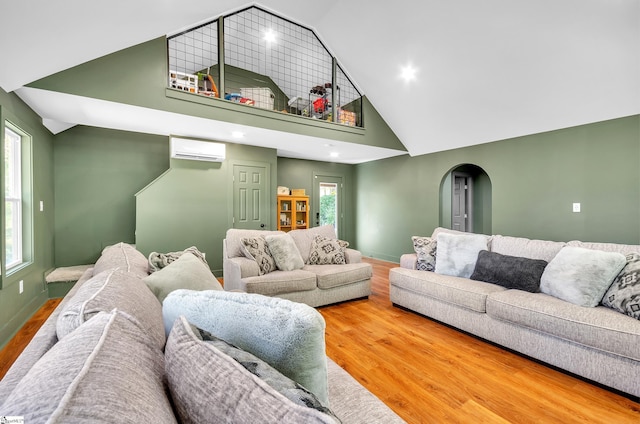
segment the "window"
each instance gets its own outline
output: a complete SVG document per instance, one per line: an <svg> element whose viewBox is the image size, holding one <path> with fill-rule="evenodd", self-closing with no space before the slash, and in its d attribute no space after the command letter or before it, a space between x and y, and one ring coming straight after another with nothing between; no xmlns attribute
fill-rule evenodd
<svg viewBox="0 0 640 424"><path fill-rule="evenodd" d="M5 265L7 270L24 263L30 255L25 253L25 244L28 248L30 244L27 238L30 233L31 223L27 216L29 202L25 202L25 193L29 193L30 180L25 172L30 170L29 162L24 161L30 159L29 136L6 121L4 140L4 155L5 209ZM27 206L25 211L25 203Z"/></svg>

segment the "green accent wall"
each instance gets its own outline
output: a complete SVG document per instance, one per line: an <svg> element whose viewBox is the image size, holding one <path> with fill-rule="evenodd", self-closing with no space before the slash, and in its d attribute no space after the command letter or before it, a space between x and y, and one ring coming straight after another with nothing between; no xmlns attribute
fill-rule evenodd
<svg viewBox="0 0 640 424"><path fill-rule="evenodd" d="M315 227L315 216L311 216L313 211L317 205L313 205L314 181L314 175L323 175L338 176L342 177L344 188L344 222L345 232L339 236L350 243L352 248L356 248L356 234L355 230L356 214L355 202L354 201L356 188L354 175L355 167L351 165L314 161L285 158L278 158L277 181L279 186L284 186L290 188L305 189L305 193L310 196L311 209L310 210L310 217L311 225Z"/></svg>
<svg viewBox="0 0 640 424"><path fill-rule="evenodd" d="M443 180L452 169L463 164L473 164L486 171L491 187L491 217L482 216L482 221L495 234L563 241L575 240L640 244L640 115L623 118L448 151L414 157L403 156L356 165L357 246L366 255L397 262L403 253L413 252L410 237L414 235L430 235L435 227L441 225L441 201L440 187ZM573 202L581 202L582 213L572 213Z"/></svg>
<svg viewBox="0 0 640 424"><path fill-rule="evenodd" d="M74 67L29 84L32 87L144 107L183 114L304 135L406 151L404 146L382 119L365 97L363 104L364 118L366 129L350 127L308 118L302 118L284 113L254 108L219 99L201 96L167 88L168 80L166 37L161 37Z"/></svg>
<svg viewBox="0 0 640 424"><path fill-rule="evenodd" d="M55 136L54 158L56 210L55 219L55 261L57 267L94 263L104 247L121 241L135 243L135 193L144 187L169 168L169 142L167 137L158 136L81 126L76 126Z"/></svg>
<svg viewBox="0 0 640 424"><path fill-rule="evenodd" d="M234 164L243 165L266 164L273 176L276 172L277 163L276 150L233 144L228 144L226 148L226 160L220 163L173 159L169 170L150 183L136 194L136 247L147 256L151 251L164 252L172 252L195 246L206 255L207 262L216 275L222 276L222 248L227 229L232 227L231 219L233 208L233 168ZM271 183L269 189L272 196L270 203L270 211L275 211L276 203L276 187L274 178L270 178ZM271 228L275 228L275 213L271 213Z"/></svg>
<svg viewBox="0 0 640 424"><path fill-rule="evenodd" d="M13 93L7 93L0 88L0 139L4 142L4 121L8 120L32 136L32 160L33 178L32 182L33 218L34 227L32 236L34 248L32 262L19 270L8 275L3 270L0 285L0 349L19 330L29 317L41 307L48 297L47 288L44 282L44 273L54 267L53 244L54 235L53 156L53 136L41 123L41 119ZM24 281L24 292L19 294L19 280ZM40 212L39 201L43 201L44 210ZM0 251L4 253L4 240L2 246Z"/></svg>

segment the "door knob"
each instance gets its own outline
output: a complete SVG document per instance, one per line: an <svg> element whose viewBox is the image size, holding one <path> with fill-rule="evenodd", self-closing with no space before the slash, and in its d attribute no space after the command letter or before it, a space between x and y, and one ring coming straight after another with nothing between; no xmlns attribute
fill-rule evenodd
<svg viewBox="0 0 640 424"><path fill-rule="evenodd" d="M263 224L260 224L260 227L263 228L265 227L265 224L261 223Z"/></svg>

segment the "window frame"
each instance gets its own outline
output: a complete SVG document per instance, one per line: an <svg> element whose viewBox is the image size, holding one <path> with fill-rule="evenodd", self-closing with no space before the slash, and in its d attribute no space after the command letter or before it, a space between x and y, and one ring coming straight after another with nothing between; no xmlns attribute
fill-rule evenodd
<svg viewBox="0 0 640 424"><path fill-rule="evenodd" d="M19 137L18 146L14 146L13 157L17 164L14 168L12 178L16 183L13 188L19 192L18 196L7 197L6 179L7 175L6 162L6 145L3 144L3 161L5 168L2 175L3 180L3 196L5 200L2 206L3 215L2 224L2 233L3 247L2 252L3 276L11 275L32 263L33 255L33 229L34 223L32 193L32 162L33 158L32 151L32 136L20 127L5 118L2 122L2 141L6 144L8 131ZM14 217L13 224L19 231L18 238L15 242L18 254L12 262L7 263L7 201L13 201L19 211Z"/></svg>

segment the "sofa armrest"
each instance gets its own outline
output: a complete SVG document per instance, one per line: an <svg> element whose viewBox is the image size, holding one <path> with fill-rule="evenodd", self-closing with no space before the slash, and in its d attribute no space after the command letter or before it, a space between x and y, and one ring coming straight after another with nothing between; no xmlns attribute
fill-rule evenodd
<svg viewBox="0 0 640 424"><path fill-rule="evenodd" d="M412 253L408 254L403 254L400 259L400 267L410 269L417 269L416 264L417 266L417 254L415 253Z"/></svg>
<svg viewBox="0 0 640 424"><path fill-rule="evenodd" d="M362 261L362 255L360 251L354 249L346 248L345 251L345 255L346 263L361 263Z"/></svg>
<svg viewBox="0 0 640 424"><path fill-rule="evenodd" d="M223 242L223 268L224 288L226 291L237 290L241 290L241 284L240 280L243 278L255 276L259 276L259 268L256 261L243 257L235 257L229 258L227 254L226 239Z"/></svg>

